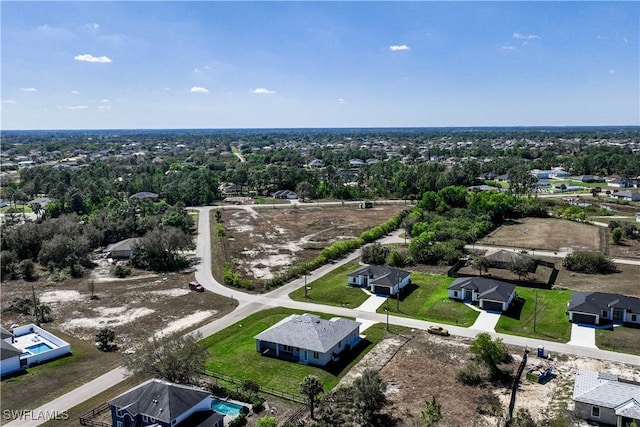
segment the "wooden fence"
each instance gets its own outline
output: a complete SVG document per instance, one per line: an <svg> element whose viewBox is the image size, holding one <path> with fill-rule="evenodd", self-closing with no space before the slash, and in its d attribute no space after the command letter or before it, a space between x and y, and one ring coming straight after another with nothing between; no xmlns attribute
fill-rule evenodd
<svg viewBox="0 0 640 427"><path fill-rule="evenodd" d="M305 404L307 402L306 397L301 395L275 389L270 387L260 386L260 392L278 397L301 404ZM209 377L219 379L235 385L241 387L245 380L241 379L218 372L210 370L205 370L200 373Z"/></svg>
<svg viewBox="0 0 640 427"><path fill-rule="evenodd" d="M95 421L95 418L105 412L110 410L109 404L105 403L101 405L80 417L79 421L81 425L85 426L94 427L111 427L111 425L100 421Z"/></svg>

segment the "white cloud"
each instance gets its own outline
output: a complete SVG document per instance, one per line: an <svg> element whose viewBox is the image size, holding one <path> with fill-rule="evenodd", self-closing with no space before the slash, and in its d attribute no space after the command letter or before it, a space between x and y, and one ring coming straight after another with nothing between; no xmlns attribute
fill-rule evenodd
<svg viewBox="0 0 640 427"><path fill-rule="evenodd" d="M504 51L511 51L515 50L515 47L511 45L504 45L500 47L499 50Z"/></svg>
<svg viewBox="0 0 640 427"><path fill-rule="evenodd" d="M99 105L98 107L97 105L97 109L100 111L104 111L112 109L110 105Z"/></svg>
<svg viewBox="0 0 640 427"><path fill-rule="evenodd" d="M1 101L6 104L15 104L16 102L17 101L10 99L5 100Z"/></svg>
<svg viewBox="0 0 640 427"><path fill-rule="evenodd" d="M78 61L97 63L111 63L112 61L109 57L105 56L103 56L97 57L90 54L80 54L82 55L77 55L73 58Z"/></svg>
<svg viewBox="0 0 640 427"><path fill-rule="evenodd" d="M72 90L71 93L76 95L81 93L79 92L81 91L76 90Z"/></svg>
<svg viewBox="0 0 640 427"><path fill-rule="evenodd" d="M99 29L99 24L97 23L89 23L85 24L85 27L90 30L95 31Z"/></svg>
<svg viewBox="0 0 640 427"><path fill-rule="evenodd" d="M88 106L84 105L80 105L76 106L67 106L66 108L69 110L73 110L88 109Z"/></svg>
<svg viewBox="0 0 640 427"><path fill-rule="evenodd" d="M341 105L346 103L344 99L343 98L339 98L338 101L339 105L340 103Z"/></svg>
<svg viewBox="0 0 640 427"><path fill-rule="evenodd" d="M397 51L410 50L410 47L404 44L402 45L392 45L388 48L392 51Z"/></svg>
<svg viewBox="0 0 640 427"><path fill-rule="evenodd" d="M613 69L609 69L609 71L608 71L610 75L616 74L614 73L617 72Z"/></svg>
<svg viewBox="0 0 640 427"><path fill-rule="evenodd" d="M26 92L37 92L37 89L33 87L29 87L27 88L20 88L21 91Z"/></svg>
<svg viewBox="0 0 640 427"><path fill-rule="evenodd" d="M202 73L202 72L211 70L211 67L209 66L205 66L201 68L196 67L193 71L195 73Z"/></svg>
<svg viewBox="0 0 640 427"><path fill-rule="evenodd" d="M104 98L101 102L105 104L108 103L112 102L110 100L105 98L105 100Z"/></svg>
<svg viewBox="0 0 640 427"><path fill-rule="evenodd" d="M276 92L265 88L257 88L252 90L251 89L251 93L256 94L276 94Z"/></svg>
<svg viewBox="0 0 640 427"><path fill-rule="evenodd" d="M209 91L207 88L196 86L195 86L190 89L191 94L192 93L209 93Z"/></svg>
<svg viewBox="0 0 640 427"><path fill-rule="evenodd" d="M512 37L515 39L522 40L527 40L540 39L541 37L537 35L533 34L526 34L528 35L521 34L516 32L515 34L514 32Z"/></svg>

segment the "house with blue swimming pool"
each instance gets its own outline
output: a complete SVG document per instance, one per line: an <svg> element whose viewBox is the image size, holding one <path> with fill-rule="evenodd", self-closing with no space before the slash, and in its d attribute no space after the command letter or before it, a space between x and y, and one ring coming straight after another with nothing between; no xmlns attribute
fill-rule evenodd
<svg viewBox="0 0 640 427"><path fill-rule="evenodd" d="M15 327L10 331L0 327L0 354L1 358L0 369L2 376L14 373L25 369L30 366L43 363L65 355L71 353L70 345L66 342L51 333L36 325L31 324Z"/></svg>
<svg viewBox="0 0 640 427"><path fill-rule="evenodd" d="M204 389L173 383L158 379L150 379L109 401L113 427L153 426L172 427L222 427L225 423L225 417L234 418L242 412L248 412L248 408L237 403L217 398Z"/></svg>

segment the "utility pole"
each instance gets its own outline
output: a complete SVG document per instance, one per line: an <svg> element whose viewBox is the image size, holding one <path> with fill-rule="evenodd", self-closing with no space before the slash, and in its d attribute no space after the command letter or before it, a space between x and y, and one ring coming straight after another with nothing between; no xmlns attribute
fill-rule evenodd
<svg viewBox="0 0 640 427"><path fill-rule="evenodd" d="M538 297L538 289L536 289L535 303L534 310L534 315L533 330L535 333L536 329L536 321L537 315Z"/></svg>
<svg viewBox="0 0 640 427"><path fill-rule="evenodd" d="M389 331L389 298L387 295L386 302L386 309L385 307L386 315L386 330Z"/></svg>
<svg viewBox="0 0 640 427"><path fill-rule="evenodd" d="M304 294L305 298L308 298L307 280L307 278L306 271L305 269L304 278Z"/></svg>

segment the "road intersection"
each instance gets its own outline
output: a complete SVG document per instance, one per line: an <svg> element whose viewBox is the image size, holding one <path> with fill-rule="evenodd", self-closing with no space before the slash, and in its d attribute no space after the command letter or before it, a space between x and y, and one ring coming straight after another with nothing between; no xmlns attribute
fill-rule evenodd
<svg viewBox="0 0 640 427"><path fill-rule="evenodd" d="M354 317L368 324L388 321L392 324L418 330L425 330L434 323L422 320L377 313L374 300L366 302L357 308L338 307L291 300L287 294L304 285L306 280L307 285L332 270L359 257L362 251L357 250L333 264L327 264L315 270L304 278L300 278L268 293L256 295L225 287L214 279L211 270L212 261L211 252L210 211L216 207L195 208L198 212L198 234L196 255L199 259L195 275L196 279L209 291L231 298L237 306L232 312L197 329L192 333L199 333L204 337L211 335L224 329L259 311L273 307L282 307L310 311L320 311L338 316ZM567 344L497 333L488 325L495 324L495 318L481 320L469 328L447 325L450 335L473 338L480 332L488 332L495 338L501 338L505 344L533 348L543 346L547 352L564 354L612 361L640 366L640 356L597 349L591 343L573 339ZM63 413L75 406L114 386L128 376L123 367L118 367L83 385L33 410L32 414L42 414ZM40 425L47 420L37 419L19 419L4 425L8 427L28 427ZM380 240L381 243L403 242L396 233ZM485 248L475 245L476 249Z"/></svg>

